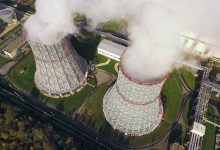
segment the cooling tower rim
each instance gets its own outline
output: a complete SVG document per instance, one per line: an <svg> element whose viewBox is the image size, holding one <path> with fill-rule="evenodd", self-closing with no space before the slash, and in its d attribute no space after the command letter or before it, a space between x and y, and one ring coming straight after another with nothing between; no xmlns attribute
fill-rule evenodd
<svg viewBox="0 0 220 150"><path fill-rule="evenodd" d="M130 81L136 84L143 86L152 86L157 85L168 79L168 78L171 73L171 71L170 71L163 77L160 78L162 79L155 81L150 81L142 82L135 79L130 76L125 70L123 66L123 58L126 52L127 51L123 52L122 57L121 55L119 66L119 70L121 70L122 74Z"/></svg>
<svg viewBox="0 0 220 150"><path fill-rule="evenodd" d="M168 72L164 77L163 76L161 80L155 81L150 82L150 81L145 82L141 82L131 77L125 70L122 64L122 60L119 65L119 69L120 68L123 75L130 81L136 84L144 86L150 86L157 85L161 83L166 80L167 80L168 76L169 78L170 72Z"/></svg>
<svg viewBox="0 0 220 150"><path fill-rule="evenodd" d="M24 21L22 24L22 32L23 30L22 34L26 39L31 41L36 42L43 43L38 39L40 38L32 37L28 36L27 30L24 28ZM63 33L59 33L58 35L62 37L60 40L52 44L44 44L47 45L54 45L58 43L64 39L65 43L67 39L67 38L69 35L62 36L65 34Z"/></svg>

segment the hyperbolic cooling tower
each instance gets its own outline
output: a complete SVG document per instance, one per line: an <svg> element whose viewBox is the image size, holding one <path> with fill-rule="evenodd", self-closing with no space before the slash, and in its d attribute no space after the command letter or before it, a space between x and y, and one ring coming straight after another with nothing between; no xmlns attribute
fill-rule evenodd
<svg viewBox="0 0 220 150"><path fill-rule="evenodd" d="M32 49L34 55L36 67L35 78L35 82L38 89L45 93L45 92L50 95L58 95L62 97L63 95L71 93L79 87L86 81L87 71L88 67L86 61L81 58L77 53L73 47L72 47L68 37L66 37L58 43L53 45L45 45L41 43L29 39L29 43Z"/></svg>
<svg viewBox="0 0 220 150"><path fill-rule="evenodd" d="M0 10L0 17L4 22L9 23L13 23L15 18L14 14L14 10L10 8L7 8Z"/></svg>
<svg viewBox="0 0 220 150"><path fill-rule="evenodd" d="M104 97L103 104L103 109L106 120L110 123L113 128L123 132L127 135L137 136L141 136L147 134L151 132L160 124L162 117L163 113L163 109L162 102L160 98L160 92L166 78L156 82L145 83L141 83L131 78L125 71L123 67L121 62L117 80L115 84L108 90Z"/></svg>

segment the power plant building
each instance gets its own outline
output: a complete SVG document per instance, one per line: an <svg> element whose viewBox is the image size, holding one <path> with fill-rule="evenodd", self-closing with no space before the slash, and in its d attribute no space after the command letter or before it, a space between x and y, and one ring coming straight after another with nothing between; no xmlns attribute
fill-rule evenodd
<svg viewBox="0 0 220 150"><path fill-rule="evenodd" d="M108 40L105 39L101 41L98 47L98 53L111 59L118 61L120 61L120 59L122 55L127 49L128 48L124 46Z"/></svg>
<svg viewBox="0 0 220 150"><path fill-rule="evenodd" d="M160 98L161 89L164 83L165 79L159 81L146 83L141 83L132 79L125 71L121 63L116 83L108 90L104 97L103 102L103 107L104 115L106 119L114 129L124 132L125 135L137 136L141 136L147 134L151 132L160 124L163 114L163 107L162 102Z"/></svg>
<svg viewBox="0 0 220 150"><path fill-rule="evenodd" d="M83 85L86 81L86 79L88 68L86 61L80 57L72 46L70 42L68 37L66 37L59 42L53 45L46 45L36 41L29 39L29 43L32 49L34 55L36 67L35 78L35 83L38 89L43 93L50 96L58 96L62 97L62 96L67 94L71 94L78 88Z"/></svg>

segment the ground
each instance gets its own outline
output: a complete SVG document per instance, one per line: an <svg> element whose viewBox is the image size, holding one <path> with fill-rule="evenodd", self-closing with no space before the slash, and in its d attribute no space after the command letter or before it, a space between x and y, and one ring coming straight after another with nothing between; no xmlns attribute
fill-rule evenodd
<svg viewBox="0 0 220 150"><path fill-rule="evenodd" d="M111 73L115 74L116 76L117 74L117 73L115 69L114 68L114 67L117 62L118 61L112 60L109 62L109 64L102 66L99 67L99 68Z"/></svg>
<svg viewBox="0 0 220 150"><path fill-rule="evenodd" d="M0 55L0 68L4 66L9 60L9 59L5 57Z"/></svg>
<svg viewBox="0 0 220 150"><path fill-rule="evenodd" d="M103 27L104 30L112 32L120 32L123 27L125 23L124 21L120 20L116 21L109 21L104 24Z"/></svg>
<svg viewBox="0 0 220 150"><path fill-rule="evenodd" d="M75 112L79 107L83 104L87 97L90 93L92 91L93 87L89 85L86 85L81 91L77 93L77 92L73 95L69 97L60 99L49 98L45 96L42 95L35 87L34 81L35 65L33 57L33 55L31 54L27 56L12 69L10 73L10 78L13 84L18 88L26 92L39 97L43 102L45 102L52 107L54 107L64 111L64 112L71 113ZM92 84L92 80L88 82L91 82Z"/></svg>
<svg viewBox="0 0 220 150"><path fill-rule="evenodd" d="M206 130L203 140L202 149L207 150L212 150L214 149L215 141L216 128L212 125L208 123L205 123L206 129ZM208 120L212 121L214 120L212 116L214 114L214 110L211 105L209 105L207 115Z"/></svg>
<svg viewBox="0 0 220 150"><path fill-rule="evenodd" d="M191 109L190 104L192 103L189 103L193 100L190 98L189 97L186 101L186 102L183 115L183 120L184 124L188 125L189 123L189 119L190 113L189 115L190 111L190 107Z"/></svg>
<svg viewBox="0 0 220 150"><path fill-rule="evenodd" d="M118 132L113 130L112 128L107 122L104 117L104 115L102 109L103 98L109 86L105 85L101 86L94 94L91 99L89 103L86 106L82 115L83 120L86 120L88 125L91 127L96 129L96 131L105 135L116 141L120 140L120 142L128 144L135 146L137 146L149 144L157 140L168 128L176 119L180 108L182 97L182 91L179 78L178 79L178 75L176 71L174 71L166 82L164 86L163 94L164 96L164 101L166 102L165 107L165 115L164 122L163 120L157 129L153 132L145 136L139 137L134 138L132 137L129 138ZM175 94L171 94L169 93L174 90Z"/></svg>
<svg viewBox="0 0 220 150"><path fill-rule="evenodd" d="M197 81L198 77L195 77L195 73L197 73L195 71L187 67L183 67L181 68L180 69L181 75L182 75L187 84L191 90L195 90L197 85Z"/></svg>

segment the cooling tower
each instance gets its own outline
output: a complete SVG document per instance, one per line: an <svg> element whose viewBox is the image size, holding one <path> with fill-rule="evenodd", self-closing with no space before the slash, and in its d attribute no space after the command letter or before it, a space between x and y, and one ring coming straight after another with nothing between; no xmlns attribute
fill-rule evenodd
<svg viewBox="0 0 220 150"><path fill-rule="evenodd" d="M2 10L0 10L0 17L4 22L9 23L13 23L15 18L14 14L14 10L10 8L6 8Z"/></svg>
<svg viewBox="0 0 220 150"><path fill-rule="evenodd" d="M106 120L110 123L113 128L123 132L127 135L136 136L141 136L149 133L153 131L160 123L162 118L163 112L163 108L161 98L160 100L160 95L162 87L166 78L160 80L160 81L148 83L141 83L131 78L125 71L123 67L121 62L117 80L115 84L108 90L104 97L103 102L103 109Z"/></svg>
<svg viewBox="0 0 220 150"><path fill-rule="evenodd" d="M63 95L71 93L79 87L84 84L86 80L87 70L88 69L86 61L81 58L77 53L73 47L72 47L68 37L66 37L58 43L53 45L45 45L41 43L32 40L28 40L34 55L36 67L35 78L35 83L37 87L42 93L46 93L50 95L59 96L63 97Z"/></svg>

